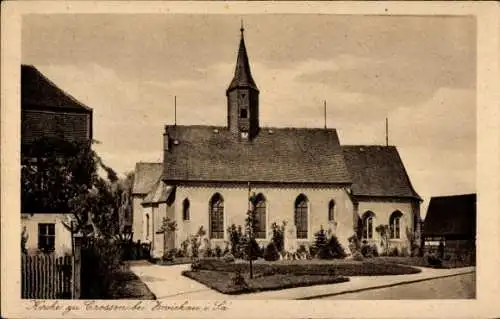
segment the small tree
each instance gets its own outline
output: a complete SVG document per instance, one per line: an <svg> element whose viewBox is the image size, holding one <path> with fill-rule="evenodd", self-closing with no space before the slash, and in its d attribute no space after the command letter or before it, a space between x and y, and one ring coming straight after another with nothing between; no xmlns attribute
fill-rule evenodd
<svg viewBox="0 0 500 319"><path fill-rule="evenodd" d="M235 258L239 258L241 253L241 247L243 243L244 234L243 236L243 234L241 225L237 226L233 223L231 226L227 228L227 231L229 236L231 247L231 253Z"/></svg>
<svg viewBox="0 0 500 319"><path fill-rule="evenodd" d="M320 230L314 234L315 239L314 242L312 252L311 254L315 256L316 255L321 252L323 247L327 246L327 232L323 229L322 225L320 229Z"/></svg>
<svg viewBox="0 0 500 319"><path fill-rule="evenodd" d="M256 217L256 212L255 208L257 203L257 197L254 192L253 194L249 196L249 208L247 211L247 216L245 220L245 230L246 232L245 250L249 260L250 278L253 279L253 266L252 261L254 257L258 255L260 248L257 244L255 239L255 235L258 230L258 221ZM250 192L250 182L249 184L249 194Z"/></svg>

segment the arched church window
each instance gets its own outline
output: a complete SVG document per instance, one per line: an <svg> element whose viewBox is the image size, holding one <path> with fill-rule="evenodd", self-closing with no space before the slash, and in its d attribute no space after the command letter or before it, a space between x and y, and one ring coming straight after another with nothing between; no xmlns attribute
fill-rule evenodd
<svg viewBox="0 0 500 319"><path fill-rule="evenodd" d="M390 238L393 239L397 239L401 238L400 230L401 226L401 222L402 214L400 211L396 211L391 214L389 222L390 226Z"/></svg>
<svg viewBox="0 0 500 319"><path fill-rule="evenodd" d="M328 219L330 222L335 221L335 201L331 199L328 205Z"/></svg>
<svg viewBox="0 0 500 319"><path fill-rule="evenodd" d="M219 193L215 193L212 197L209 204L209 228L210 226L209 232L210 238L219 239L224 238L224 201L222 197Z"/></svg>
<svg viewBox="0 0 500 319"><path fill-rule="evenodd" d="M369 211L368 211L364 214L363 219L363 239L373 239L373 233L374 227L373 225L375 216L373 212Z"/></svg>
<svg viewBox="0 0 500 319"><path fill-rule="evenodd" d="M302 194L297 197L295 202L294 219L295 224L297 231L297 238L303 239L308 237L308 198Z"/></svg>
<svg viewBox="0 0 500 319"><path fill-rule="evenodd" d="M266 200L263 194L258 194L256 198L256 204L255 208L257 223L257 229L256 238L266 238Z"/></svg>
<svg viewBox="0 0 500 319"><path fill-rule="evenodd" d="M190 219L190 202L188 198L186 198L185 200L184 198L182 211L183 213L183 220L186 221Z"/></svg>

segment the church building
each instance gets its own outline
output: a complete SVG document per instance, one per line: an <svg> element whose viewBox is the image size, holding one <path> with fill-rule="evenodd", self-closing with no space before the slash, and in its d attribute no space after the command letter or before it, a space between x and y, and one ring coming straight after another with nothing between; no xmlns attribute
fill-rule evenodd
<svg viewBox="0 0 500 319"><path fill-rule="evenodd" d="M213 247L219 245L223 250L229 240L227 230L232 224L244 226L248 206L249 187L259 197L256 207L259 229L256 240L263 245L272 239L272 223L294 225L298 245L310 246L314 240L314 234L322 228L336 235L347 251L349 237L355 234L364 240L381 248L381 239L375 227L388 224L390 231L390 246L410 250L410 238L419 236L421 199L414 189L395 146L359 145L341 146L336 129L330 128L291 128L261 127L259 117L259 89L252 76L242 28L234 76L226 91L227 103L227 126L167 125L164 132L163 164L138 163L137 167L156 166L162 169L150 169L154 178L145 173L135 179L142 188L148 183L149 191L142 190L141 205L134 205L133 220L134 239L152 243L152 257L161 257L166 250L180 247L181 243L202 226ZM164 217L178 222L174 236L166 237L159 231Z"/></svg>

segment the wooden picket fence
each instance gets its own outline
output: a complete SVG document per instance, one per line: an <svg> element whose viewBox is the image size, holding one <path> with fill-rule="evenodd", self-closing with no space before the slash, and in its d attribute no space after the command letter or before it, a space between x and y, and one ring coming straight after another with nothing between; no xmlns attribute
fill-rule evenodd
<svg viewBox="0 0 500 319"><path fill-rule="evenodd" d="M74 256L57 257L53 255L22 255L22 264L21 262L22 280L21 286L22 292L22 298L29 299L68 299L72 298L73 284L72 276L73 272Z"/></svg>

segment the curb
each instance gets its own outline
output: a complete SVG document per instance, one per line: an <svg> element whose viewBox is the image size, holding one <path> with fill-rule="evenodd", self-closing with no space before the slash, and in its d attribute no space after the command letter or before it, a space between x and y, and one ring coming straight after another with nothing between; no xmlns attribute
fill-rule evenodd
<svg viewBox="0 0 500 319"><path fill-rule="evenodd" d="M379 289L393 287L408 284L426 281L443 278L451 277L468 274L475 273L475 270L465 272L447 275L443 275L435 277L425 278L389 284L377 286L357 289L332 293L323 294L305 297L298 298L294 300L308 300L332 296L341 295L360 292Z"/></svg>

